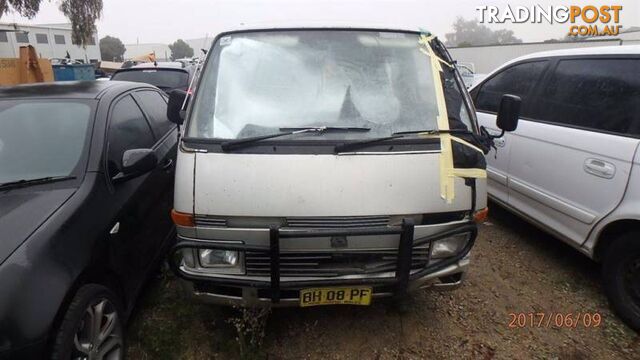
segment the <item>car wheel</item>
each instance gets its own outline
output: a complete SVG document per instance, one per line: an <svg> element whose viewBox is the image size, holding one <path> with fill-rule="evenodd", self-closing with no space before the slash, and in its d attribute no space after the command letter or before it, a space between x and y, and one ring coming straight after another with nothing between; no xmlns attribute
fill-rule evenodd
<svg viewBox="0 0 640 360"><path fill-rule="evenodd" d="M610 246L605 255L603 267L603 286L610 303L619 316L632 328L637 331L640 329L640 232L631 232L620 237Z"/></svg>
<svg viewBox="0 0 640 360"><path fill-rule="evenodd" d="M125 355L122 318L119 303L116 297L110 290L103 286L91 284L80 288L72 300L56 333L52 351L52 359L58 360L79 359L93 360L97 359L116 360L123 359Z"/></svg>

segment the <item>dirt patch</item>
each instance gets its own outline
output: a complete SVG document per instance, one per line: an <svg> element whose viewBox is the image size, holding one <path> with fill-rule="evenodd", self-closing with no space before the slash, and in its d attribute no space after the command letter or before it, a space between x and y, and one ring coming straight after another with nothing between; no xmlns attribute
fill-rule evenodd
<svg viewBox="0 0 640 360"><path fill-rule="evenodd" d="M257 358L288 359L413 359L436 358L517 359L586 359L619 358L640 359L640 341L639 336L620 322L609 308L600 286L599 266L570 247L494 205L490 219L481 229L472 254L472 264L465 283L460 289L450 292L424 291L414 294L408 312L400 313L387 302L377 302L369 307L331 307L274 309L268 318L263 346L250 356ZM129 332L129 356L133 359L176 359L239 358L239 347L236 332L229 319L238 318L238 312L234 309L194 304L183 297L175 278L166 274L151 284L132 320ZM514 323L512 314L526 314L525 325ZM600 325L595 327L596 313L600 316ZM588 327L585 315L592 321Z"/></svg>

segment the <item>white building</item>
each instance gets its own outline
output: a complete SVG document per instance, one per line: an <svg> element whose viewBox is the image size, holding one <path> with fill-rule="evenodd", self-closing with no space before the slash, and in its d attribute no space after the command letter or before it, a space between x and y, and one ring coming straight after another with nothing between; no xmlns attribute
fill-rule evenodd
<svg viewBox="0 0 640 360"><path fill-rule="evenodd" d="M4 23L0 23L0 58L15 58L19 57L19 46L32 45L40 57L49 59L54 58L65 58L68 52L72 59L85 63L93 63L101 60L99 47L97 44L98 35L95 33L86 48L72 43L71 31L71 24L49 24L27 25Z"/></svg>
<svg viewBox="0 0 640 360"><path fill-rule="evenodd" d="M129 59L155 52L157 61L170 61L171 55L171 51L167 44L157 43L141 43L137 44L125 44L126 50L124 56L125 59ZM194 56L198 57L202 56L201 49L209 49L213 40L212 38L201 38L197 39L183 39L194 51Z"/></svg>

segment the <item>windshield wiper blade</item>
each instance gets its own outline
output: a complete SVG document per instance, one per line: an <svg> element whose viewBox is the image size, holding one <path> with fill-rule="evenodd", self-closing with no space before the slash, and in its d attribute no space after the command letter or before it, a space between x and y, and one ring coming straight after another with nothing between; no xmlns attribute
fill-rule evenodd
<svg viewBox="0 0 640 360"><path fill-rule="evenodd" d="M221 144L222 151L227 151L241 148L253 145L257 142L268 139L290 135L311 132L340 131L368 131L371 129L365 128L351 128L329 127L305 127L301 128L280 128L280 130L284 132L268 135L251 137L228 141ZM358 130L351 130L356 129Z"/></svg>
<svg viewBox="0 0 640 360"><path fill-rule="evenodd" d="M445 133L458 134L471 134L473 133L468 130L464 129L454 129L444 130L431 129L427 129L423 130L416 130L408 131L396 132L391 135L406 135L423 133L432 134L441 134Z"/></svg>
<svg viewBox="0 0 640 360"><path fill-rule="evenodd" d="M46 177L31 179L23 179L15 181L8 182L0 184L0 190L5 190L9 189L29 186L34 185L57 182L67 180L75 179L75 176L50 176Z"/></svg>
<svg viewBox="0 0 640 360"><path fill-rule="evenodd" d="M336 146L333 150L337 153L352 151L364 147L366 147L374 143L382 142L395 139L404 137L407 135L423 133L434 134L446 133L473 134L467 130L461 129L442 130L430 129L425 130L416 130L410 131L394 132L391 136L376 138L360 141L341 144Z"/></svg>
<svg viewBox="0 0 640 360"><path fill-rule="evenodd" d="M374 143L383 142L389 140L405 137L401 134L392 134L392 136L383 137L364 140L360 141L341 144L334 147L334 152L337 153L346 152L355 150L359 148L366 147Z"/></svg>
<svg viewBox="0 0 640 360"><path fill-rule="evenodd" d="M283 131L297 131L309 129L322 129L322 131L335 131L356 132L367 132L371 130L370 128L366 127L336 127L328 126L330 127L323 126L325 127L283 127L278 130Z"/></svg>

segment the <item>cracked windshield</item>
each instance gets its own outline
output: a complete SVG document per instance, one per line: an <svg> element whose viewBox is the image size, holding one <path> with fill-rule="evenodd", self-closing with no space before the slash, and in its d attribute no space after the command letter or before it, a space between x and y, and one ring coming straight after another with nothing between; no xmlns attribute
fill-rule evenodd
<svg viewBox="0 0 640 360"><path fill-rule="evenodd" d="M322 134L321 139L333 138L341 139L386 136L396 132L436 128L437 107L430 58L419 50L418 34L391 32L329 31L318 30L244 33L221 36L214 48L214 54L205 71L201 92L196 99L194 118L188 131L189 137L234 139L278 133L280 128L325 126L338 127L363 127L371 131L345 132ZM449 70L449 80L445 80L457 99L451 103L457 106L457 118L468 125L469 120L452 74ZM317 133L298 134L297 139L310 139L319 137Z"/></svg>

